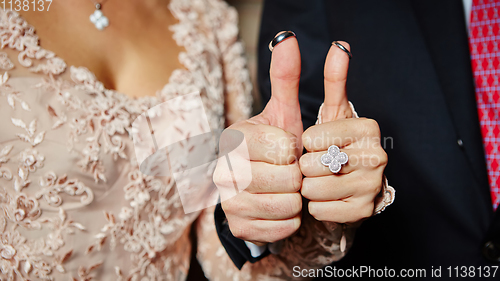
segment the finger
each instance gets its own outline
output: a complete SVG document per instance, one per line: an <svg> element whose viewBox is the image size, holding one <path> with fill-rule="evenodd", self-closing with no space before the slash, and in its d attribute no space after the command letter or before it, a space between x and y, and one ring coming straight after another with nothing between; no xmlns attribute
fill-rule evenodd
<svg viewBox="0 0 500 281"><path fill-rule="evenodd" d="M355 143L364 146L370 144L380 144L380 129L377 122L373 119L361 118L351 118L347 119L342 119L309 127L302 135L303 144L307 151L322 151L327 150L329 146L334 145L341 147L345 147Z"/></svg>
<svg viewBox="0 0 500 281"><path fill-rule="evenodd" d="M294 36L283 41L274 47L272 54L270 70L271 90L271 98L262 114L270 121L270 125L277 126L298 136L302 135L302 126L299 101L298 96L299 85L301 69L301 61L300 52L297 40Z"/></svg>
<svg viewBox="0 0 500 281"><path fill-rule="evenodd" d="M273 243L288 237L295 233L299 229L301 222L301 216L299 215L293 218L284 220L244 220L228 217L229 227L232 234L237 238L254 243L260 242Z"/></svg>
<svg viewBox="0 0 500 281"><path fill-rule="evenodd" d="M263 162L257 162L251 161L252 181L245 191L255 194L260 193L292 193L297 192L300 190L302 182L302 173L300 170L298 162L288 165L274 165Z"/></svg>
<svg viewBox="0 0 500 281"><path fill-rule="evenodd" d="M381 148L368 149L345 148L340 150L348 155L348 162L342 165L340 171L334 175L343 175L350 174L356 171L363 171L380 169L384 169L388 161L387 153ZM321 157L328 152L324 151L322 152L312 152L304 154L299 160L300 170L305 177L318 177L331 175L332 173L329 168L321 163Z"/></svg>
<svg viewBox="0 0 500 281"><path fill-rule="evenodd" d="M373 216L374 206L373 201L363 200L351 201L310 201L308 205L309 213L316 219L320 221L327 221L339 223L352 223Z"/></svg>
<svg viewBox="0 0 500 281"><path fill-rule="evenodd" d="M302 196L312 201L331 201L345 199L352 196L355 192L355 189L359 187L360 184L356 180L351 177L340 177L329 175L330 176L314 177L310 177L304 178L302 186L301 191Z"/></svg>
<svg viewBox="0 0 500 281"><path fill-rule="evenodd" d="M276 194L272 193L268 194L253 194L246 192L242 192L236 196L221 203L226 214L232 215L236 215L241 218L265 220L281 220L293 218L301 212L302 208L302 197L300 193L286 193Z"/></svg>
<svg viewBox="0 0 500 281"><path fill-rule="evenodd" d="M348 54L335 44L332 44L329 51L325 62L324 73L324 77L325 97L322 112L322 121L327 122L339 119L352 117L352 112L349 105L346 90L346 85L349 62L349 58ZM343 41L336 42L350 51L350 47L348 43Z"/></svg>
<svg viewBox="0 0 500 281"><path fill-rule="evenodd" d="M328 176L333 174L329 167L322 164L321 161L321 157L328 152L326 151L319 152L313 152L307 153L301 156L299 160L300 169L302 173L305 177L319 177ZM348 155L349 159L347 163L343 165L341 169L338 173L334 174L338 176L350 173L357 169L357 162L358 156L354 150L342 149L341 151L346 153Z"/></svg>
<svg viewBox="0 0 500 281"><path fill-rule="evenodd" d="M306 198L312 201L331 201L344 200L351 197L356 198L368 196L368 198L374 198L380 191L382 184L382 180L377 170L374 170L363 173L355 172L348 175L337 177L339 176L308 177L303 179L301 194Z"/></svg>

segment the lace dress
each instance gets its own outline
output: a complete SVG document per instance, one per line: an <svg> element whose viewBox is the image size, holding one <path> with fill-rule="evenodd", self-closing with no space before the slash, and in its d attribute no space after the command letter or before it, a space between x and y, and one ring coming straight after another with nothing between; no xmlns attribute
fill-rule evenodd
<svg viewBox="0 0 500 281"><path fill-rule="evenodd" d="M339 247L341 229L334 224L325 225L306 217L298 233L285 241L281 254L270 256L255 264L246 264L241 271L236 269L218 240L214 225L213 208L188 214L184 213L174 179L170 177L154 177L141 173L134 152L132 138L132 121L150 108L172 98L198 92L201 96L211 129L223 129L225 124L248 118L251 104L250 93L251 87L241 44L237 39L237 13L221 0L201 0L195 1L171 0L170 10L180 23L171 26L176 42L187 50L178 56L185 68L173 72L168 83L153 96L133 99L103 86L90 71L83 67L68 66L55 54L41 47L34 29L15 12L0 10L0 42L3 50L0 54L0 66L3 70L0 76L0 280L185 280L188 271L191 251L190 229L195 227L198 238L198 258L208 278L216 280L290 279L292 267L313 268L324 266L342 257ZM32 73L29 77L8 75L15 68L27 68ZM194 128L187 122L176 133L186 138ZM183 122L183 111L179 109L173 122ZM187 148L177 152L187 157L191 152ZM203 175L201 181L211 182L211 175ZM171 163L174 170L182 167L177 163Z"/></svg>

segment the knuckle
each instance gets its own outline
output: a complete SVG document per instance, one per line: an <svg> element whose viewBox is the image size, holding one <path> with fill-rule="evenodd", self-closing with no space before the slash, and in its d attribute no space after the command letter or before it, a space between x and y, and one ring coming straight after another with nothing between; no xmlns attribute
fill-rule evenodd
<svg viewBox="0 0 500 281"><path fill-rule="evenodd" d="M300 191L301 195L305 198L309 199L311 196L311 188L312 184L309 182L314 179L306 178L308 179L304 178L302 184Z"/></svg>
<svg viewBox="0 0 500 281"><path fill-rule="evenodd" d="M285 194L275 195L271 197L268 197L264 200L261 203L262 210L266 213L273 214L280 217L285 218L290 218L297 214L301 209L301 197L299 193L295 193L293 194Z"/></svg>
<svg viewBox="0 0 500 281"><path fill-rule="evenodd" d="M243 223L239 223L234 221L235 220L232 221L228 219L229 228L231 233L237 238L244 240L251 240L251 238L249 235L249 229L247 225Z"/></svg>
<svg viewBox="0 0 500 281"><path fill-rule="evenodd" d="M320 162L320 155L316 156L314 156L315 154L308 153L299 158L299 168L302 174L307 175L313 173L315 169L316 169L320 166L315 166L317 165L315 164Z"/></svg>
<svg viewBox="0 0 500 281"><path fill-rule="evenodd" d="M291 171L291 177L290 175L291 181L291 187L293 188L293 192L299 192L301 188L302 184L302 173L299 167L299 165L300 164L296 163L292 166Z"/></svg>
<svg viewBox="0 0 500 281"><path fill-rule="evenodd" d="M302 155L299 159L298 164L299 162L299 168L301 171L307 169L308 165L308 161L309 162L307 158L309 158L309 154L306 154Z"/></svg>
<svg viewBox="0 0 500 281"><path fill-rule="evenodd" d="M222 179L221 172L217 165L215 169L212 177L215 184L218 185L219 185Z"/></svg>
<svg viewBox="0 0 500 281"><path fill-rule="evenodd" d="M317 209L314 205L314 201L313 203L312 201L308 203L308 211L310 215L314 218L319 221L322 221L323 219L322 213L320 211L319 213Z"/></svg>
<svg viewBox="0 0 500 281"><path fill-rule="evenodd" d="M380 129L377 121L373 120L375 119L362 118L363 129L366 134L366 135L373 136L379 136L380 134Z"/></svg>
<svg viewBox="0 0 500 281"><path fill-rule="evenodd" d="M302 135L302 143L304 147L307 151L311 151L319 149L314 145L315 143L314 138L315 140L315 133L317 130L316 131L314 127L317 125L313 125L305 131L304 132Z"/></svg>
<svg viewBox="0 0 500 281"><path fill-rule="evenodd" d="M375 196L380 192L382 185L382 179L379 177L374 177L376 178L372 179L370 184L369 185L369 192Z"/></svg>
<svg viewBox="0 0 500 281"><path fill-rule="evenodd" d="M377 147L378 148L366 149L365 149L360 153L359 158L362 164L368 168L376 168L387 165L388 157L384 149Z"/></svg>
<svg viewBox="0 0 500 281"><path fill-rule="evenodd" d="M234 200L233 199L235 198L231 198L231 199L221 202L221 206L223 210L226 215L230 214L234 214L234 203L233 205Z"/></svg>
<svg viewBox="0 0 500 281"><path fill-rule="evenodd" d="M388 162L388 156L385 150L381 148L378 150L379 154L380 155L378 155L381 161L380 160L380 165L386 165Z"/></svg>
<svg viewBox="0 0 500 281"><path fill-rule="evenodd" d="M295 151L296 153L297 145L296 147L296 142L288 138L286 141L284 141L281 147L281 151L280 152L283 158L284 158L282 163L290 164L295 162L298 160Z"/></svg>
<svg viewBox="0 0 500 281"><path fill-rule="evenodd" d="M377 167L381 166L386 164L388 160L388 156L384 149L381 147L377 147L370 150L370 157L373 158L374 158L378 161L372 161L372 166Z"/></svg>
<svg viewBox="0 0 500 281"><path fill-rule="evenodd" d="M297 215L302 209L302 197L300 193L294 193L290 195L291 199L289 200L290 208L290 213L293 215Z"/></svg>
<svg viewBox="0 0 500 281"><path fill-rule="evenodd" d="M289 220L287 223L280 226L273 230L274 234L269 235L271 239L270 239L269 243L273 243L282 239L286 238L290 236L294 233L300 228L300 224L296 225L295 224L293 220Z"/></svg>
<svg viewBox="0 0 500 281"><path fill-rule="evenodd" d="M213 181L216 186L218 186L218 187L223 185L223 177L220 172L216 172L218 171L216 170L213 175Z"/></svg>
<svg viewBox="0 0 500 281"><path fill-rule="evenodd" d="M362 181L357 184L359 187L360 185L359 192L357 192L358 196L363 196L372 195L376 196L379 192L382 184L382 180L381 179L378 175L376 176L370 176L365 178L359 179Z"/></svg>
<svg viewBox="0 0 500 281"><path fill-rule="evenodd" d="M358 220L362 220L370 217L373 215L374 205L373 203L368 203L370 204L366 204L360 208L359 208L357 221Z"/></svg>
<svg viewBox="0 0 500 281"><path fill-rule="evenodd" d="M362 215L363 217L363 219L371 217L373 214L374 208L374 204L372 203L370 204L368 204L368 205L365 209Z"/></svg>
<svg viewBox="0 0 500 281"><path fill-rule="evenodd" d="M297 138L288 133L284 131L277 131L277 137L274 141L276 150L275 152L280 163L287 163L287 164L295 162L297 160L296 157L297 143Z"/></svg>
<svg viewBox="0 0 500 281"><path fill-rule="evenodd" d="M233 182L232 181L231 175L227 169L223 168L219 165L217 165L213 174L213 180L215 185L219 187L220 186L226 186L229 182Z"/></svg>
<svg viewBox="0 0 500 281"><path fill-rule="evenodd" d="M254 210L249 202L248 196L242 197L246 192L243 192L229 199L221 201L221 206L224 211L227 215L231 215L238 218L245 217Z"/></svg>
<svg viewBox="0 0 500 281"><path fill-rule="evenodd" d="M285 145L289 144L291 143L293 138L292 135L281 129L277 129L276 132L277 139L283 143Z"/></svg>
<svg viewBox="0 0 500 281"><path fill-rule="evenodd" d="M290 224L290 233L287 237L294 233L300 228L301 224L302 223L300 218L298 218L299 222L300 223L296 224L292 222Z"/></svg>

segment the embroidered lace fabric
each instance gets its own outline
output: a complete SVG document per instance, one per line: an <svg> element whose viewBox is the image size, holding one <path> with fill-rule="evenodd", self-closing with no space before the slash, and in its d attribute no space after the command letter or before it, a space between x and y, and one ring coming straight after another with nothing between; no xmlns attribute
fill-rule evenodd
<svg viewBox="0 0 500 281"><path fill-rule="evenodd" d="M289 279L295 264L304 268L321 267L341 258L339 245L342 229L306 218L298 233L285 241L280 255L272 255L255 264L246 264L240 272L228 257L216 234L212 208L186 215L183 211L174 180L169 177L155 177L142 174L136 162L132 141L132 123L137 116L154 106L172 98L195 92L200 92L212 130L222 129L225 124L248 118L251 104L251 87L241 44L237 39L237 13L222 0L171 0L170 10L180 23L171 26L176 42L187 50L178 56L185 68L173 72L167 85L153 96L134 99L104 87L89 70L83 67L68 66L55 54L41 47L34 29L15 12L0 10L0 42L3 50L16 50L17 58L6 52L0 52L0 67L4 72L0 79L0 280L185 280L189 267L191 249L190 228L195 227L198 238L198 257L206 275L212 280L255 280L261 278L276 280ZM9 76L9 70L27 67L35 77ZM187 136L192 129L187 123L177 133ZM200 175L202 181L211 183L211 175ZM181 122L183 113L180 109L174 121ZM183 168L179 163L172 163L173 170ZM187 157L191 151L176 151Z"/></svg>

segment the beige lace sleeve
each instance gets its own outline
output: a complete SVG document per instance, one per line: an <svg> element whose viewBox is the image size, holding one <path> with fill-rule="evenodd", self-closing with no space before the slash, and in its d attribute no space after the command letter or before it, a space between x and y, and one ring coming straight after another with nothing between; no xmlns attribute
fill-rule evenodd
<svg viewBox="0 0 500 281"><path fill-rule="evenodd" d="M221 52L222 67L224 86L224 90L226 125L230 125L238 121L244 120L250 117L252 105L252 85L250 79L249 72L247 68L247 61L244 55L244 47L241 41L238 40L238 29L236 28L238 20L238 16L237 11L233 8L228 6L221 18L220 27L217 32L218 40Z"/></svg>

